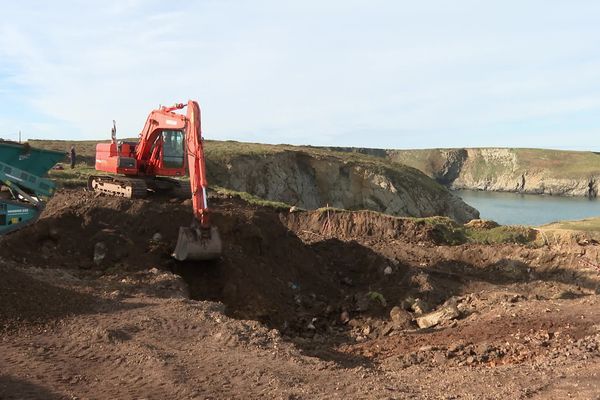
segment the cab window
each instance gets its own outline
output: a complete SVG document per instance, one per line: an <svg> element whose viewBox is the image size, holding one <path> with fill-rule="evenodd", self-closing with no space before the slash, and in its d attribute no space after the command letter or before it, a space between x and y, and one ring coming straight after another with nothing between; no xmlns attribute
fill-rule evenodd
<svg viewBox="0 0 600 400"><path fill-rule="evenodd" d="M162 130L163 152L163 168L182 168L184 165L184 158L185 154L184 149L184 132L177 130Z"/></svg>

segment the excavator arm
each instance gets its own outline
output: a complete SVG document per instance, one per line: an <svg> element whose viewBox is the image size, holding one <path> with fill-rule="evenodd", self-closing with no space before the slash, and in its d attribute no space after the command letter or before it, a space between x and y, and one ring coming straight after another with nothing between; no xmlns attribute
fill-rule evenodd
<svg viewBox="0 0 600 400"><path fill-rule="evenodd" d="M186 127L185 134L187 163L191 186L193 211L194 217L190 227L181 227L173 257L180 261L187 260L206 260L218 258L222 251L222 245L217 228L210 224L207 200L207 184L203 142L201 134L201 117L198 103L190 100L187 105Z"/></svg>
<svg viewBox="0 0 600 400"><path fill-rule="evenodd" d="M186 142L187 160L192 196L192 203L194 216L202 228L209 228L207 197L207 181L206 176L203 143L201 135L201 118L200 109L198 103L190 100L187 107L187 118L188 122L186 132Z"/></svg>

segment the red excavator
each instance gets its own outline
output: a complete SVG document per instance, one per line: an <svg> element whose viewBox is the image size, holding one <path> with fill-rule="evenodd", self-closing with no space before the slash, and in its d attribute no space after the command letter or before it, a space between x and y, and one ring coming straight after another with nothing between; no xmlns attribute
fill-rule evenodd
<svg viewBox="0 0 600 400"><path fill-rule="evenodd" d="M170 177L184 176L189 170L191 193L194 217L190 227L180 227L179 237L173 256L178 260L205 260L218 258L222 250L222 245L217 228L210 223L207 201L207 184L201 127L199 103L189 100L187 106L187 115L173 112L182 109L187 105L179 103L171 107L161 107L151 112L137 142L116 141L116 127L113 120L112 138L111 143L101 143L96 145L96 170L122 175L91 175L88 180L88 189L100 193L129 198L144 197L150 192L175 191L183 191L189 194L190 190L186 183Z"/></svg>

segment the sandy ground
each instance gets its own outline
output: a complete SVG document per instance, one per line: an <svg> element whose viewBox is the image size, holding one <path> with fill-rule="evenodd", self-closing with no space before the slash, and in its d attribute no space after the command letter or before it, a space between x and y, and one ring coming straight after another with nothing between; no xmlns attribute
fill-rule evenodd
<svg viewBox="0 0 600 400"><path fill-rule="evenodd" d="M443 245L427 227L365 212L330 215L310 212L290 215L248 205L236 199L215 199L215 219L225 242L225 256L217 262L178 264L168 258L179 226L190 222L189 206L175 199L143 200L108 199L78 192L63 192L54 197L40 223L0 240L0 341L0 399L193 399L264 398L287 399L339 398L376 399L600 399L600 320L598 288L598 244L572 237L554 238L545 245ZM430 328L418 325L436 320Z"/></svg>

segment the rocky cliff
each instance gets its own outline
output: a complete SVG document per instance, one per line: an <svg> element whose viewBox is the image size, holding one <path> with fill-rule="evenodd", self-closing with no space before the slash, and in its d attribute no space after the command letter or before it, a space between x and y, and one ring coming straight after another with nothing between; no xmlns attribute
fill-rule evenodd
<svg viewBox="0 0 600 400"><path fill-rule="evenodd" d="M535 149L479 148L477 149L447 149L425 150L392 150L387 153L389 158L416 167L435 179L453 189L466 189L515 192L541 194L596 197L598 192L598 180L600 176L600 155L592 152L581 152Z"/></svg>
<svg viewBox="0 0 600 400"><path fill-rule="evenodd" d="M285 202L302 208L313 209L327 206L352 210L368 209L399 216L427 217L437 215L448 216L459 222L465 222L478 217L477 211L420 171L385 159L364 155L288 146L275 146L230 142L206 142L208 176L211 183L233 190L246 192L265 199Z"/></svg>
<svg viewBox="0 0 600 400"><path fill-rule="evenodd" d="M383 155L379 149L355 149L335 148L336 150L370 154L385 158L417 168L440 183L452 189L463 189L514 192L537 194L596 197L598 193L598 182L600 178L600 155L592 152L582 152L536 149L489 148L443 149L406 150L385 150Z"/></svg>

